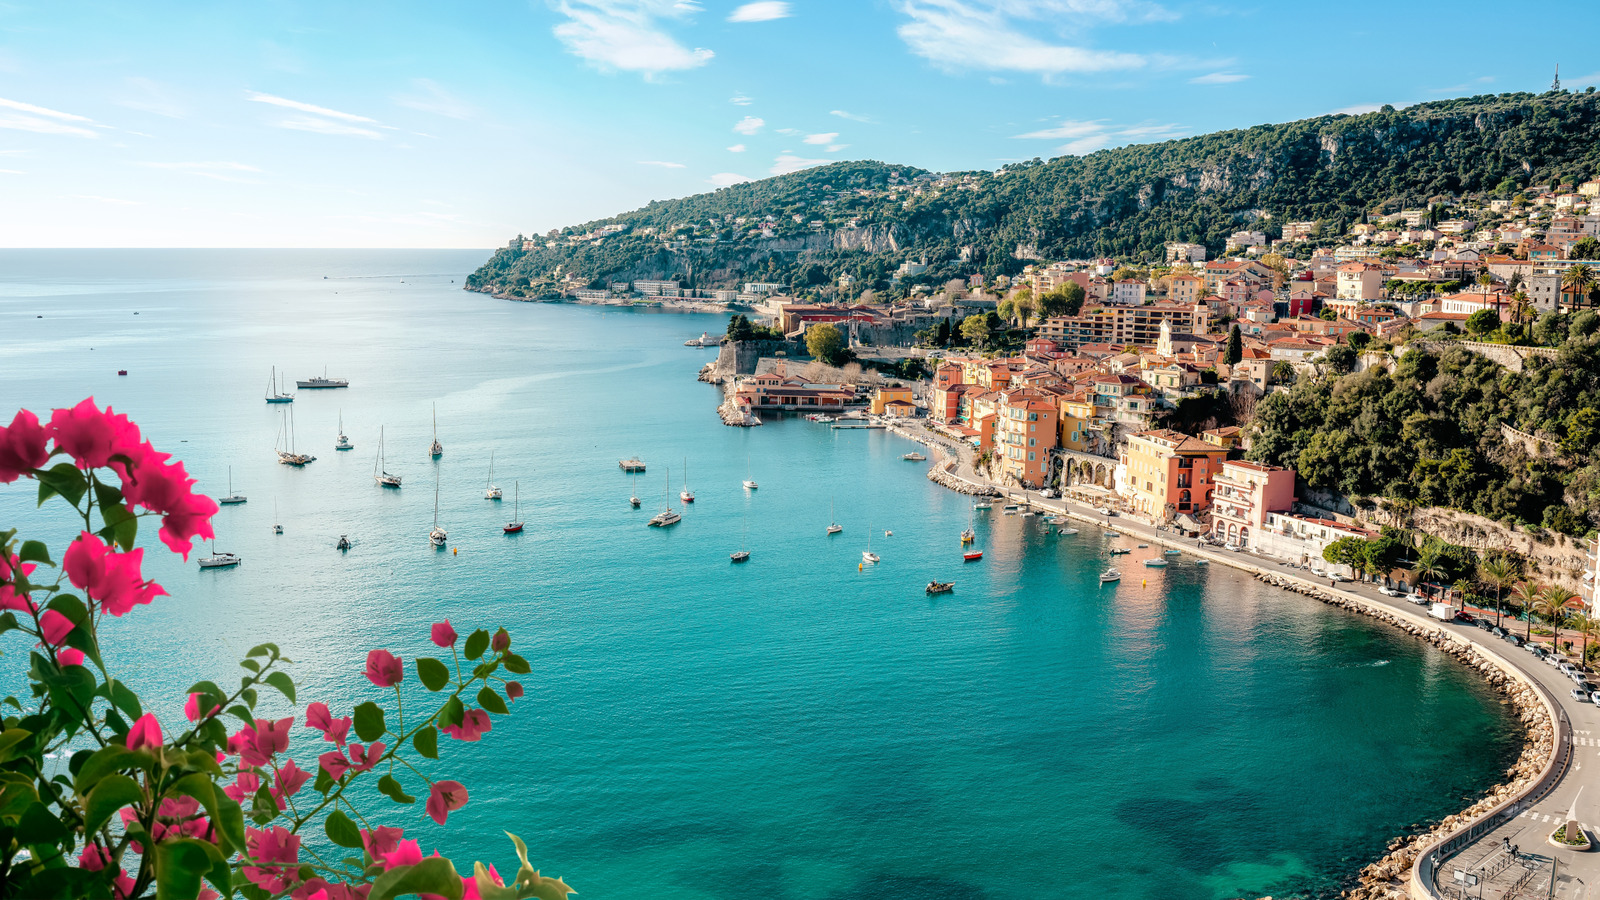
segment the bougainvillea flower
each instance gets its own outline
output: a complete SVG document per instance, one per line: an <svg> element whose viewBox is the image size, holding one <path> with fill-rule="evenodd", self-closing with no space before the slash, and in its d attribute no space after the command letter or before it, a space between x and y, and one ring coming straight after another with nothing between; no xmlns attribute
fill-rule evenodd
<svg viewBox="0 0 1600 900"><path fill-rule="evenodd" d="M318 758L318 762L321 769L327 772L330 777L336 781L350 768L350 764L341 751L335 750L321 754Z"/></svg>
<svg viewBox="0 0 1600 900"><path fill-rule="evenodd" d="M243 804L250 798L254 797L260 787L260 779L258 775L252 772L243 771L238 773L235 782L224 787L224 793L234 801Z"/></svg>
<svg viewBox="0 0 1600 900"><path fill-rule="evenodd" d="M113 884L115 900L128 900L132 897L136 884L135 880L122 869Z"/></svg>
<svg viewBox="0 0 1600 900"><path fill-rule="evenodd" d="M286 751L289 743L290 731L294 721L294 717L286 717L275 721L257 719L255 729L257 746L260 751L268 755Z"/></svg>
<svg viewBox="0 0 1600 900"><path fill-rule="evenodd" d="M26 577L36 569L36 565L32 563L22 563L18 557L8 553L0 546L0 610L13 610L31 614L36 611L37 607L28 596L15 590L11 583L19 576Z"/></svg>
<svg viewBox="0 0 1600 900"><path fill-rule="evenodd" d="M114 454L125 453L140 446L139 429L124 415L114 414L109 406L103 413L95 404L91 396L70 409L55 409L45 432L55 441L57 447L71 455L81 468L98 468L107 466Z"/></svg>
<svg viewBox="0 0 1600 900"><path fill-rule="evenodd" d="M315 701L307 706L306 726L321 731L325 740L343 746L352 723L352 717L333 718L326 704Z"/></svg>
<svg viewBox="0 0 1600 900"><path fill-rule="evenodd" d="M265 829L246 828L246 839L247 854L250 860L260 864L243 866L242 871L251 882L273 894L282 893L295 882L300 844L300 838L281 826Z"/></svg>
<svg viewBox="0 0 1600 900"><path fill-rule="evenodd" d="M277 802L280 810L284 808L286 798L293 796L311 778L310 774L299 768L291 758L281 767L275 770L274 784L271 791L272 795Z"/></svg>
<svg viewBox="0 0 1600 900"><path fill-rule="evenodd" d="M144 748L159 749L164 742L160 726L154 715L147 713L135 721L127 734L125 743L129 749L136 750Z"/></svg>
<svg viewBox="0 0 1600 900"><path fill-rule="evenodd" d="M84 590L91 599L98 601L102 610L118 618L137 605L150 603L155 597L168 594L161 586L143 578L141 570L143 550L137 549L124 553L116 552L90 532L83 532L69 546L63 557L63 568L72 584Z"/></svg>
<svg viewBox="0 0 1600 900"><path fill-rule="evenodd" d="M220 509L213 500L202 495L193 495L184 501L181 508L165 514L159 536L171 551L182 555L186 561L194 538L209 539L214 537L210 518Z"/></svg>
<svg viewBox="0 0 1600 900"><path fill-rule="evenodd" d="M83 653L75 648L64 647L57 650L57 660L62 666L71 665L80 666L84 664L85 657Z"/></svg>
<svg viewBox="0 0 1600 900"><path fill-rule="evenodd" d="M502 627L496 631L491 640L491 648L496 652L503 652L509 649L510 643L510 637L508 632Z"/></svg>
<svg viewBox="0 0 1600 900"><path fill-rule="evenodd" d="M458 638L448 619L431 625L431 639L438 647L445 648L453 646Z"/></svg>
<svg viewBox="0 0 1600 900"><path fill-rule="evenodd" d="M35 469L42 467L49 457L46 431L32 412L27 410L19 410L9 426L0 430L0 483L8 483Z"/></svg>
<svg viewBox="0 0 1600 900"><path fill-rule="evenodd" d="M191 721L197 721L201 718L200 703L202 695L198 693L190 693L185 705L185 716ZM217 714L222 709L219 704L214 704L203 716L208 719Z"/></svg>
<svg viewBox="0 0 1600 900"><path fill-rule="evenodd" d="M513 700L521 698L524 694L524 690L520 683L515 681L506 682L506 694L509 699Z"/></svg>
<svg viewBox="0 0 1600 900"><path fill-rule="evenodd" d="M212 499L193 492L194 480L188 476L181 462L167 463L171 455L160 453L147 442L122 448L119 456L127 458L112 461L110 467L121 477L124 497L130 503L164 516L160 537L172 551L187 557L193 537L209 538L213 536L209 518L220 509Z"/></svg>
<svg viewBox="0 0 1600 900"><path fill-rule="evenodd" d="M420 864L423 858L418 841L414 840L398 841L395 848L382 856L382 861L386 870L395 868L399 866L411 866Z"/></svg>
<svg viewBox="0 0 1600 900"><path fill-rule="evenodd" d="M96 843L91 843L86 845L78 857L79 867L89 871L99 871L106 867L111 861L110 851Z"/></svg>
<svg viewBox="0 0 1600 900"><path fill-rule="evenodd" d="M47 610L40 616L41 636L44 642L53 646L58 646L74 628L74 623L63 614L55 610Z"/></svg>
<svg viewBox="0 0 1600 900"><path fill-rule="evenodd" d="M367 853L375 860L381 859L387 854L394 851L403 835L403 830L399 828L386 826L381 826L372 830L361 829L362 842Z"/></svg>
<svg viewBox="0 0 1600 900"><path fill-rule="evenodd" d="M471 742L478 741L482 734L489 732L492 728L488 714L479 708L464 712L462 723L458 726L442 725L442 730L457 740Z"/></svg>
<svg viewBox="0 0 1600 900"><path fill-rule="evenodd" d="M381 761L385 748L384 742L375 742L365 749L361 744L352 742L348 747L352 770L359 772L367 771Z"/></svg>
<svg viewBox="0 0 1600 900"><path fill-rule="evenodd" d="M430 795L425 805L426 813L440 825L446 824L448 814L464 806L468 799L468 792L460 782L451 780L436 781L431 787Z"/></svg>
<svg viewBox="0 0 1600 900"><path fill-rule="evenodd" d="M462 900L482 900L475 875L470 875L462 879L463 891ZM486 864L487 875L495 886L504 886L504 882L492 864Z"/></svg>
<svg viewBox="0 0 1600 900"><path fill-rule="evenodd" d="M401 681L404 673L402 660L384 649L374 649L367 655L365 675L374 685L383 688L392 687Z"/></svg>

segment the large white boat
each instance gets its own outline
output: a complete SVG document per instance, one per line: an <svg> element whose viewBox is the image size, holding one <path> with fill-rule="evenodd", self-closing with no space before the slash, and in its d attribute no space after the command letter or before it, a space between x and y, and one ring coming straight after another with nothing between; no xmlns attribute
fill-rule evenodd
<svg viewBox="0 0 1600 900"><path fill-rule="evenodd" d="M648 525L652 527L663 527L672 525L681 520L681 515L670 507L670 470L668 469L665 476L663 509L648 521Z"/></svg>
<svg viewBox="0 0 1600 900"><path fill-rule="evenodd" d="M297 387L301 389L317 389L346 388L350 386L348 380L327 378L326 370L323 376L315 376L309 379L296 381Z"/></svg>
<svg viewBox="0 0 1600 900"><path fill-rule="evenodd" d="M352 450L354 445L344 433L342 425L342 409L339 416L339 431L335 446L336 451L343 451Z"/></svg>
<svg viewBox="0 0 1600 900"><path fill-rule="evenodd" d="M211 554L198 559L198 566L203 569L234 567L242 563L242 558L235 554L227 552L218 552L215 548L215 538L211 542Z"/></svg>
<svg viewBox="0 0 1600 900"><path fill-rule="evenodd" d="M435 403L433 414L433 439L430 448L430 458L437 459L442 455L443 449L442 445L438 439L437 426L436 404Z"/></svg>
<svg viewBox="0 0 1600 900"><path fill-rule="evenodd" d="M228 476L229 492L227 496L217 498L218 505L230 505L241 504L247 502L247 497L241 494L236 494L233 489L231 481L231 465L228 469L229 474Z"/></svg>
<svg viewBox="0 0 1600 900"><path fill-rule="evenodd" d="M484 498L490 500L501 500L503 496L502 490L497 487L493 482L493 451L491 451L491 461L486 489L484 494Z"/></svg>
<svg viewBox="0 0 1600 900"><path fill-rule="evenodd" d="M295 397L291 394L282 393L277 384L275 368L274 366L269 377L269 383L265 398L267 403L292 403Z"/></svg>
<svg viewBox="0 0 1600 900"><path fill-rule="evenodd" d="M703 332L699 338L691 339L684 342L684 346L699 348L721 346L722 338L718 337L714 338L710 336L708 332Z"/></svg>
<svg viewBox="0 0 1600 900"><path fill-rule="evenodd" d="M283 424L280 430L278 444L276 449L278 461L282 464L298 467L303 467L317 458L311 454L299 454L295 448L294 431L294 421L291 407L285 413Z"/></svg>
<svg viewBox="0 0 1600 900"><path fill-rule="evenodd" d="M384 430L381 425L379 451L375 458L374 481L382 487L401 488L402 475L388 473L385 466L384 445Z"/></svg>

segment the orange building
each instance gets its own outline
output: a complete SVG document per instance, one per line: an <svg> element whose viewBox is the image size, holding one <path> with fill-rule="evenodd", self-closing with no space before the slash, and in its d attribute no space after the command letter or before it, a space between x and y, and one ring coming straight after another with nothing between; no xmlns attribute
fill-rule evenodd
<svg viewBox="0 0 1600 900"><path fill-rule="evenodd" d="M1134 511L1156 521L1168 521L1178 515L1192 515L1212 505L1214 481L1227 454L1226 449L1172 430L1155 430L1129 435L1123 458L1126 469L1125 493Z"/></svg>
<svg viewBox="0 0 1600 900"><path fill-rule="evenodd" d="M1000 405L997 435L997 449L1002 475L1012 477L1025 486L1038 487L1043 485L1050 465L1050 451L1056 447L1059 435L1057 426L1059 411L1055 396L1036 389L1022 388L1004 392Z"/></svg>

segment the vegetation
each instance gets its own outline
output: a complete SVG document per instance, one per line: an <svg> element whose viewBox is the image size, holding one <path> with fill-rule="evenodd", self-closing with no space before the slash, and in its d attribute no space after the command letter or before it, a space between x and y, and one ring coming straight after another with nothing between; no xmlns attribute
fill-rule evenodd
<svg viewBox="0 0 1600 900"><path fill-rule="evenodd" d="M855 289L885 290L900 262L923 260L929 271L899 282L896 292L972 274L1014 275L1032 260L1108 255L1134 261L1159 259L1164 241L1194 241L1218 254L1228 234L1247 225L1276 237L1276 222L1314 219L1324 234L1340 234L1373 211L1428 205L1442 195L1480 194L1510 197L1526 186L1600 168L1600 94L1551 93L1489 95L1431 102L1355 116L1335 115L1006 166L998 172L961 173L942 180L915 168L875 162L843 162L646 206L617 216L551 232L524 251L521 242L502 249L468 280L468 286L534 296L553 292L568 273L595 285L611 279L677 278L689 287L730 287L744 280L780 283L801 294L826 294L840 275L851 275ZM603 226L621 226L621 233L596 236Z"/></svg>
<svg viewBox="0 0 1600 900"><path fill-rule="evenodd" d="M732 341L741 341L764 340L781 341L785 340L785 336L780 329L757 325L752 325L748 318L742 314L735 314L730 319L726 334L728 339Z"/></svg>
<svg viewBox="0 0 1600 900"><path fill-rule="evenodd" d="M819 324L806 328L805 339L808 353L813 357L835 366L843 364L849 351L843 332L837 327L831 324Z"/></svg>

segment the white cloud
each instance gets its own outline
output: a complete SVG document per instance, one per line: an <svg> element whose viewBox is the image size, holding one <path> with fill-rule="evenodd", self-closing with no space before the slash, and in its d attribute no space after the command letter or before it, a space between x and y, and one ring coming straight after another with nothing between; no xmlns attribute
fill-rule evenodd
<svg viewBox="0 0 1600 900"><path fill-rule="evenodd" d="M752 179L746 176L735 173L716 173L708 179L709 183L722 187L726 187L732 185L751 181Z"/></svg>
<svg viewBox="0 0 1600 900"><path fill-rule="evenodd" d="M296 110L327 118L359 123L377 123L371 118L272 95L251 91L246 91L249 100Z"/></svg>
<svg viewBox="0 0 1600 900"><path fill-rule="evenodd" d="M818 145L834 143L838 137L838 132L828 133L809 134L802 141L807 144Z"/></svg>
<svg viewBox="0 0 1600 900"><path fill-rule="evenodd" d="M758 117L746 116L733 126L733 131L747 136L753 136L766 124L764 120Z"/></svg>
<svg viewBox="0 0 1600 900"><path fill-rule="evenodd" d="M685 168L685 164L666 161L640 161L636 164L666 168L677 169Z"/></svg>
<svg viewBox="0 0 1600 900"><path fill-rule="evenodd" d="M1104 120L1085 121L1063 120L1055 126L1013 136L1017 139L1034 140L1064 140L1068 142L1059 146L1055 152L1067 155L1081 155L1109 147L1131 143L1164 140L1185 135L1189 130L1186 125L1144 123L1132 125L1109 124Z"/></svg>
<svg viewBox="0 0 1600 900"><path fill-rule="evenodd" d="M744 106L750 105L753 101L753 99L741 93L739 93L730 98L729 102L735 105Z"/></svg>
<svg viewBox="0 0 1600 900"><path fill-rule="evenodd" d="M124 92L115 102L126 108L152 113L170 118L184 118L187 114L187 110L165 87L150 79L142 77L129 77L124 79Z"/></svg>
<svg viewBox="0 0 1600 900"><path fill-rule="evenodd" d="M1045 76L1138 69L1153 62L1142 54L1094 49L1035 36L1049 30L1072 33L1099 23L1171 21L1176 15L1153 3L1116 0L899 0L896 7L908 20L897 32L912 52L949 71L969 69L1029 72Z"/></svg>
<svg viewBox="0 0 1600 900"><path fill-rule="evenodd" d="M778 0L757 0L757 2L745 3L737 8L728 16L727 21L732 22L764 22L788 17L793 14L789 3Z"/></svg>
<svg viewBox="0 0 1600 900"><path fill-rule="evenodd" d="M134 164L146 168L183 172L215 180L239 183L254 183L251 179L235 177L240 173L249 174L259 173L263 171L257 167L243 163L227 161L204 161L202 162L138 162Z"/></svg>
<svg viewBox="0 0 1600 900"><path fill-rule="evenodd" d="M392 99L397 105L454 119L468 119L476 112L472 107L452 95L431 79L423 78L416 78L411 80L415 92L408 94L396 95Z"/></svg>
<svg viewBox="0 0 1600 900"><path fill-rule="evenodd" d="M741 143L739 144L732 145L727 148L728 152L741 153L746 151L746 145Z"/></svg>
<svg viewBox="0 0 1600 900"><path fill-rule="evenodd" d="M0 169L0 174L18 175L27 174L26 171L10 169Z"/></svg>
<svg viewBox="0 0 1600 900"><path fill-rule="evenodd" d="M834 161L826 159L808 159L785 153L776 158L774 164L769 171L773 175L782 175L818 166L827 165Z"/></svg>
<svg viewBox="0 0 1600 900"><path fill-rule="evenodd" d="M850 145L844 144L834 144L825 148L825 152L832 153L836 153L845 149Z"/></svg>
<svg viewBox="0 0 1600 900"><path fill-rule="evenodd" d="M1382 104L1372 103L1364 103L1360 104L1355 104L1334 110L1329 113L1331 115L1337 115L1341 114L1354 116L1377 111L1381 108Z"/></svg>
<svg viewBox="0 0 1600 900"><path fill-rule="evenodd" d="M43 134L59 134L93 138L99 137L92 129L71 124L77 122L94 124L90 118L17 101L0 98L0 108L15 111L11 113L0 112L0 129L17 130Z"/></svg>
<svg viewBox="0 0 1600 900"><path fill-rule="evenodd" d="M341 136L354 136L381 141L382 135L375 130L328 120L310 117L298 117L279 121L278 126L286 129Z"/></svg>
<svg viewBox="0 0 1600 900"><path fill-rule="evenodd" d="M1245 74L1224 72L1215 72L1189 79L1189 83L1205 85L1230 84L1246 80L1251 77Z"/></svg>
<svg viewBox="0 0 1600 900"><path fill-rule="evenodd" d="M874 120L867 115L857 114L842 110L831 110L830 115L853 121L871 124L875 124Z"/></svg>
<svg viewBox="0 0 1600 900"><path fill-rule="evenodd" d="M601 69L639 72L650 78L663 72L693 69L704 65L714 57L714 51L702 48L688 49L664 29L662 20L682 18L701 9L696 3L666 0L559 0L554 9L570 20L555 27L552 32L568 51Z"/></svg>

